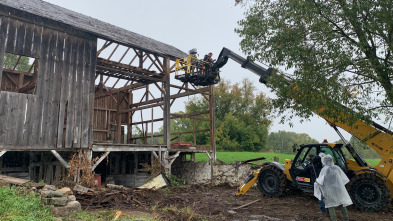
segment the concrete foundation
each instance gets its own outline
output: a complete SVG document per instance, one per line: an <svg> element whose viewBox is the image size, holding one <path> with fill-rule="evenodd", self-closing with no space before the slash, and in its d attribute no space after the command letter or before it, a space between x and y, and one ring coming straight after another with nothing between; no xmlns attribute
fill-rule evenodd
<svg viewBox="0 0 393 221"><path fill-rule="evenodd" d="M178 177L184 180L189 184L212 184L214 185L227 184L231 186L238 186L246 180L250 173L254 171L249 165L228 164L224 165L213 165L213 181L211 174L211 166L210 162L181 162L180 160L176 160L172 166L172 173Z"/></svg>

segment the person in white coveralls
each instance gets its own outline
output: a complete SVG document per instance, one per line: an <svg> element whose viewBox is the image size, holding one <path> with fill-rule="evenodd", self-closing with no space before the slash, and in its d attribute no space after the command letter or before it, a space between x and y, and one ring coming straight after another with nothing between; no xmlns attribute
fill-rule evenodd
<svg viewBox="0 0 393 221"><path fill-rule="evenodd" d="M314 185L314 194L319 200L324 199L325 206L328 210L330 217L332 221L336 221L337 217L335 212L335 208L338 207L340 208L344 217L344 220L349 221L348 213L346 207L347 206L352 204L352 201L345 187L349 180L345 173L341 169L341 168L334 164L332 156L328 154L326 155L322 153L320 154L323 167Z"/></svg>

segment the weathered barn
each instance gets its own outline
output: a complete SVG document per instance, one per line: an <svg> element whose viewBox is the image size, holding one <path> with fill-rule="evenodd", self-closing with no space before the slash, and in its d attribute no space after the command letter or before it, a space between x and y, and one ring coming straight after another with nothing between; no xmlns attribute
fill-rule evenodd
<svg viewBox="0 0 393 221"><path fill-rule="evenodd" d="M10 174L48 182L61 179L69 165L69 159L72 153L82 150L90 161L95 157L92 168L106 180L112 179L117 184L132 186L141 184L147 177L146 169L140 163L150 164L155 157L169 172L171 164L176 157L205 151L213 160L215 155L213 96L212 86L197 88L187 84L181 84L173 81L174 63L177 58L186 57L186 53L172 46L95 19L40 0L0 0L0 126L0 139L1 173ZM198 94L209 101L210 107L207 111L191 114L171 114L171 106L181 98ZM173 133L170 129L170 120L176 118L192 118L195 126L195 121L209 121L208 128ZM195 136L199 133L210 133L211 140L208 146L197 145ZM192 133L195 141L190 145L182 145L181 136L186 133ZM29 68L23 70L21 63L24 58L28 60ZM10 65L7 57L16 57ZM163 130L156 130L160 125Z"/></svg>

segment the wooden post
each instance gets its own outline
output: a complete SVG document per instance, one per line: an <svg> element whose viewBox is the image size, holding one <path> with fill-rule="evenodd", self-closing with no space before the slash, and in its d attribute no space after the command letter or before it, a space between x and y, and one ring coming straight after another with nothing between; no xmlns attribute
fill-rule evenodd
<svg viewBox="0 0 393 221"><path fill-rule="evenodd" d="M131 143L132 135L132 116L131 111L128 111L127 114L128 123L127 128L127 144L129 144ZM131 109L130 108L133 102L133 93L131 90L129 93L128 105L127 109Z"/></svg>
<svg viewBox="0 0 393 221"><path fill-rule="evenodd" d="M126 154L122 154L121 157L121 170L120 174L124 175L125 173L126 175Z"/></svg>
<svg viewBox="0 0 393 221"><path fill-rule="evenodd" d="M164 152L164 171L168 176L171 172L171 168L168 157L169 157L170 143L171 138L170 129L170 61L168 58L164 58L164 70L166 77L164 83L164 91L165 93L163 94L164 98L164 114L163 112L164 117L163 121L164 137L164 144L167 148L167 151Z"/></svg>
<svg viewBox="0 0 393 221"><path fill-rule="evenodd" d="M212 159L212 163L215 164L216 160L216 148L215 129L215 119L214 100L214 87L212 84L209 89L209 104L210 112L209 110L210 118L210 145L212 149L213 153Z"/></svg>
<svg viewBox="0 0 393 221"><path fill-rule="evenodd" d="M134 170L134 187L136 187L136 183L138 172L138 157L137 152L134 151L134 163L135 161Z"/></svg>
<svg viewBox="0 0 393 221"><path fill-rule="evenodd" d="M117 105L117 114L116 131L116 142L119 144L123 143L121 141L121 112L120 114L121 108L121 94L122 93L118 92Z"/></svg>
<svg viewBox="0 0 393 221"><path fill-rule="evenodd" d="M40 161L39 166L40 164L39 168L38 181L39 181L43 180L44 168L43 162L44 160L44 156L42 151L41 154Z"/></svg>

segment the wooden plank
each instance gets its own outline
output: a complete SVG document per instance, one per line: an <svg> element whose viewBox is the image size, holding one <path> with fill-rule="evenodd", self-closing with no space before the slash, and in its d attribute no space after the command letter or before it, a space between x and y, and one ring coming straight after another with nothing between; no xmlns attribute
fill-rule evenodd
<svg viewBox="0 0 393 221"><path fill-rule="evenodd" d="M66 127L65 146L66 148L70 148L73 146L74 134L74 103L75 105L74 98L75 85L76 73L77 53L79 49L78 44L79 39L75 37L71 37L71 43L72 47L71 52L70 67L71 65L70 72L68 83L69 88L68 89L68 93L67 122Z"/></svg>
<svg viewBox="0 0 393 221"><path fill-rule="evenodd" d="M0 125L3 125L1 126L0 127L0 147L4 148L5 146L5 139L6 129L5 125L7 125L7 116L9 112L8 111L9 102L10 102L9 92L0 92L0 104L1 102L0 109Z"/></svg>
<svg viewBox="0 0 393 221"><path fill-rule="evenodd" d="M21 186L28 182L29 182L29 180L17 178L3 175L0 175L0 180L6 183L17 185Z"/></svg>
<svg viewBox="0 0 393 221"><path fill-rule="evenodd" d="M50 122L54 118L51 114L50 109L51 111L52 102L51 98L53 97L54 83L54 68L56 49L57 31L53 32L52 30L46 29L44 33L45 33L46 38L49 38L47 55L48 56L46 62L45 70L42 70L44 75L44 81L42 86L43 90L43 99L44 103L43 110L42 114L43 114L40 138L40 144L44 147L49 147L49 143L51 132Z"/></svg>
<svg viewBox="0 0 393 221"><path fill-rule="evenodd" d="M57 132L59 120L59 115L58 117L59 112L60 100L62 80L63 69L64 65L64 59L63 55L64 49L64 41L66 37L65 33L58 32L57 40L56 42L55 63L52 85L50 100L51 104L50 113L51 119L49 122L49 135L50 139L48 145L52 147L56 147L57 141Z"/></svg>
<svg viewBox="0 0 393 221"><path fill-rule="evenodd" d="M26 124L26 133L24 138L27 146L31 146L38 145L38 135L39 131L38 130L40 122L39 120L41 116L41 103L39 97L39 91L41 87L42 75L43 66L45 63L41 56L43 50L41 46L41 42L43 33L43 27L38 25L34 25L33 42L33 46L32 44L31 51L32 57L38 58L38 63L36 85L36 95L29 97L28 102L26 121L29 124Z"/></svg>
<svg viewBox="0 0 393 221"><path fill-rule="evenodd" d="M54 52L55 56L54 66L54 70L52 78L52 86L50 90L52 94L50 98L51 105L50 114L52 117L50 121L50 131L54 132L49 134L51 137L50 142L50 146L55 147L57 146L57 138L58 132L57 132L59 121L59 113L61 93L61 88L63 77L64 72L63 71L64 67L69 65L64 64L64 45L67 34L61 32L57 32L56 49Z"/></svg>
<svg viewBox="0 0 393 221"><path fill-rule="evenodd" d="M262 199L258 199L256 200L255 200L240 206L232 208L231 210L236 210L242 208L243 208L257 202L261 200Z"/></svg>
<svg viewBox="0 0 393 221"><path fill-rule="evenodd" d="M44 147L40 144L43 137L43 130L45 121L44 120L45 115L43 114L45 110L45 99L44 99L47 95L48 91L47 90L49 78L47 77L48 73L49 45L49 40L53 37L48 29L43 29L42 36L41 46L39 50L39 58L38 62L39 66L39 72L37 78L37 88L35 106L33 118L34 120L34 124L32 129L33 131L31 139L31 146L39 146Z"/></svg>
<svg viewBox="0 0 393 221"><path fill-rule="evenodd" d="M24 128L25 125L23 124L25 123L27 99L28 95L19 93L19 97L17 113L16 119L14 119L14 123L16 124L16 133L15 146L25 146L23 142Z"/></svg>
<svg viewBox="0 0 393 221"><path fill-rule="evenodd" d="M64 129L65 119L68 103L68 99L67 101L69 89L68 86L70 71L71 49L72 51L71 39L67 34L65 37L64 51L64 55L63 66L61 73L61 85L60 94L58 119L57 140L57 148L64 147L63 144L63 140L65 139L64 134Z"/></svg>
<svg viewBox="0 0 393 221"><path fill-rule="evenodd" d="M10 53L14 53L15 45L15 41L17 38L16 28L17 26L17 21L13 19L10 19L9 23L8 32L7 42L6 47L6 51Z"/></svg>
<svg viewBox="0 0 393 221"><path fill-rule="evenodd" d="M15 93L10 93L10 102L8 108L7 108L9 113L7 115L6 135L5 136L5 143L7 147L12 147L15 145L16 131L16 126L15 122L17 118L19 110L18 107L19 95L21 94Z"/></svg>
<svg viewBox="0 0 393 221"><path fill-rule="evenodd" d="M34 25L29 23L25 23L25 30L26 28L25 37L24 45L23 49L22 54L29 57L34 57L32 53L33 43L34 29Z"/></svg>
<svg viewBox="0 0 393 221"><path fill-rule="evenodd" d="M89 68L91 60L90 58L91 54L91 41L86 40L84 46L83 70L84 76L83 74L82 96L82 110L81 116L82 114L81 123L81 140L80 138L81 147L87 148L88 146L89 124L89 115L90 95L89 91L90 87L90 70Z"/></svg>
<svg viewBox="0 0 393 221"><path fill-rule="evenodd" d="M43 27L38 25L34 25L34 34L33 45L31 53L32 53L32 57L39 58L41 58L41 49L42 51L41 44L43 29Z"/></svg>
<svg viewBox="0 0 393 221"><path fill-rule="evenodd" d="M25 55L23 53L24 48L25 38L26 31L25 22L19 21L17 27L17 37L15 45L15 51L14 49L15 54L21 55Z"/></svg>
<svg viewBox="0 0 393 221"><path fill-rule="evenodd" d="M90 95L89 96L90 98L89 103L90 101L89 108L89 126L88 143L89 147L93 142L93 126L94 108L95 98L94 100L95 92L95 76L96 72L97 52L97 41L96 39L90 41L91 47L90 53L91 53L90 57L89 74L89 87L90 85L89 91Z"/></svg>
<svg viewBox="0 0 393 221"><path fill-rule="evenodd" d="M29 139L33 132L32 130L35 119L33 119L33 111L35 107L35 95L28 94L27 96L26 105L26 112L24 125L24 129L22 145L29 146Z"/></svg>
<svg viewBox="0 0 393 221"><path fill-rule="evenodd" d="M9 19L2 16L0 16L0 92L1 90L2 76L4 61L5 53L5 49L7 42L7 35L8 21Z"/></svg>
<svg viewBox="0 0 393 221"><path fill-rule="evenodd" d="M75 114L74 121L74 129L75 127L74 136L74 147L79 148L81 147L81 140L82 122L81 118L82 114L83 100L83 93L84 75L83 71L84 65L84 54L85 40L80 38L78 42L78 46L79 48L77 57L76 70L77 77L76 80L76 87L74 87L75 93L74 100L75 98L74 109Z"/></svg>

